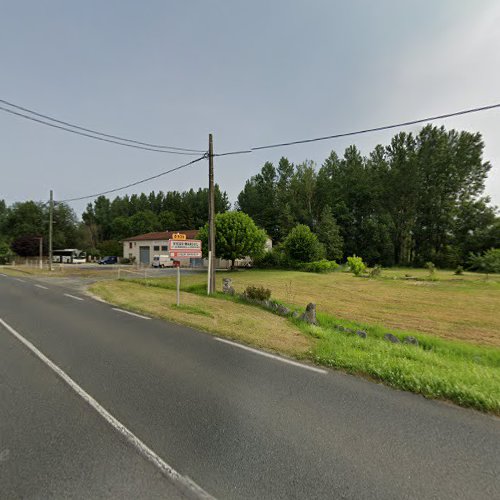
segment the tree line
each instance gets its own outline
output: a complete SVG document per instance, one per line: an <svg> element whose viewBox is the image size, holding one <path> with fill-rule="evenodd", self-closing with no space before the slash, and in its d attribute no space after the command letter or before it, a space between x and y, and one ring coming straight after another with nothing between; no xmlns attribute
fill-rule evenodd
<svg viewBox="0 0 500 500"><path fill-rule="evenodd" d="M388 146L377 145L368 156L363 156L355 146L348 147L340 158L334 150L318 169L309 161L295 165L283 156L276 166L269 162L265 163L260 172L247 181L237 200L238 208L252 217L272 238L274 243L283 242L293 227L299 224L307 225L326 246L331 258L343 259L355 253L370 264L393 265L422 265L429 260L442 267L453 267L466 263L470 253L481 253L492 247L500 247L500 221L496 209L484 195L485 181L491 165L483 159L484 145L480 134L453 130L427 125L417 134L402 132L395 135Z"/></svg>
<svg viewBox="0 0 500 500"><path fill-rule="evenodd" d="M234 208L247 214L271 237L274 246L282 246L295 227L297 234L306 234L304 226L315 234L325 252L313 252L332 260L344 260L351 255L358 255L371 265L421 265L430 261L441 267L453 267L466 264L471 253L480 254L491 248L500 248L500 220L496 209L484 195L485 181L492 166L483 159L484 145L480 134L427 125L416 134L403 132L396 134L387 146L378 145L366 157L354 146L349 146L341 157L333 150L318 169L310 160L295 165L283 156L276 166L267 161L259 173L247 180ZM88 204L80 221L68 204L56 203L54 211L54 248L75 247L94 254L121 255L120 240L134 235L157 231L202 228L208 219L208 189L143 193L109 198L101 196ZM45 250L48 231L48 205L40 202L26 201L8 206L0 199L0 247L11 249L20 255L36 255L38 251L38 236L45 236ZM215 200L217 214L232 209L228 196L216 185Z"/></svg>
<svg viewBox="0 0 500 500"><path fill-rule="evenodd" d="M79 248L93 255L121 255L122 249L120 240L143 233L169 230L199 228L203 226L208 219L208 188L182 192L172 191L165 193L161 191L146 194L118 196L111 200L103 195L87 205L80 221L73 210L66 203L56 203L54 207L53 248ZM30 201L14 203L10 206L0 199L0 254L5 255L11 251L21 256L36 256L39 251L39 236L44 238L43 247L46 254L48 249L48 241L49 208L47 203ZM222 213L230 209L231 205L227 194L215 185L215 204L217 212Z"/></svg>

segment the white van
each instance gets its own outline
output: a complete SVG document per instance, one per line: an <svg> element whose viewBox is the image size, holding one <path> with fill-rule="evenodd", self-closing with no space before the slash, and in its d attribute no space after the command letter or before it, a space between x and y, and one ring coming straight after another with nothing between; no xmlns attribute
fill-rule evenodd
<svg viewBox="0 0 500 500"><path fill-rule="evenodd" d="M175 261L168 255L153 255L152 267L160 268L169 267L174 267L175 265Z"/></svg>

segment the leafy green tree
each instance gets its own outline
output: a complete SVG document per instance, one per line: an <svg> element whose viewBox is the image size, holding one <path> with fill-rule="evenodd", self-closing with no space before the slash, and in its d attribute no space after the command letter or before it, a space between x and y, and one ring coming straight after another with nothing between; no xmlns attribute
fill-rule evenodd
<svg viewBox="0 0 500 500"><path fill-rule="evenodd" d="M317 182L317 176L314 163L311 161L305 161L297 166L290 182L290 188L292 196L290 202L295 219L299 222L308 225L311 229L314 225L315 215L314 206Z"/></svg>
<svg viewBox="0 0 500 500"><path fill-rule="evenodd" d="M8 264L11 260L14 254L13 253L9 245L4 241L0 241L0 265Z"/></svg>
<svg viewBox="0 0 500 500"><path fill-rule="evenodd" d="M117 240L121 240L133 236L137 234L132 227L131 222L132 217L122 216L114 218L111 224L111 233L112 239Z"/></svg>
<svg viewBox="0 0 500 500"><path fill-rule="evenodd" d="M260 257L263 253L267 237L265 232L257 227L251 217L242 212L234 211L221 214L217 214L215 220L215 244L217 256L231 261L231 267L234 268L235 260L247 257L255 258ZM205 255L207 254L208 244L208 223L200 231L199 237L202 241L202 247Z"/></svg>
<svg viewBox="0 0 500 500"><path fill-rule="evenodd" d="M4 229L9 238L14 239L27 235L34 236L42 236L47 222L46 216L43 204L39 202L29 201L23 202L15 203L8 209L4 224Z"/></svg>
<svg viewBox="0 0 500 500"><path fill-rule="evenodd" d="M177 221L176 214L172 211L167 210L160 212L159 217L159 221L161 228L165 231L170 230L174 230L179 229L177 226Z"/></svg>
<svg viewBox="0 0 500 500"><path fill-rule="evenodd" d="M13 252L22 257L30 257L39 255L39 248L40 242L39 237L31 235L23 235L15 238L11 244L11 248Z"/></svg>
<svg viewBox="0 0 500 500"><path fill-rule="evenodd" d="M54 208L53 217L53 248L73 248L77 247L79 241L78 236L78 221L75 213L69 205L62 203L57 203ZM44 245L47 245L48 241L48 226L49 222L48 207L45 207L44 212L44 226L43 224Z"/></svg>
<svg viewBox="0 0 500 500"><path fill-rule="evenodd" d="M471 254L469 259L470 269L478 271L488 274L493 273L500 273L500 248L491 248L482 255L477 255Z"/></svg>
<svg viewBox="0 0 500 500"><path fill-rule="evenodd" d="M243 190L238 197L238 208L252 218L258 226L263 228L273 241L278 240L280 233L278 223L279 210L277 205L276 192L277 173L275 168L271 162L266 162L262 168L261 172L247 181Z"/></svg>
<svg viewBox="0 0 500 500"><path fill-rule="evenodd" d="M327 259L332 260L338 260L342 258L343 252L343 239L340 234L340 230L333 215L331 208L327 204L321 213L320 219L316 228L316 233L320 242L324 245Z"/></svg>
<svg viewBox="0 0 500 500"><path fill-rule="evenodd" d="M319 241L317 236L312 232L308 226L301 224L291 230L283 243L283 249L286 255L291 261L298 262L310 262L319 260L324 257L325 251L323 246Z"/></svg>
<svg viewBox="0 0 500 500"><path fill-rule="evenodd" d="M130 229L133 235L146 234L144 233L154 232L159 230L159 224L158 217L152 211L148 210L138 212L130 218Z"/></svg>
<svg viewBox="0 0 500 500"><path fill-rule="evenodd" d="M100 243L97 248L101 256L114 256L123 257L123 245L119 241L115 240L107 240Z"/></svg>
<svg viewBox="0 0 500 500"><path fill-rule="evenodd" d="M7 206L4 200L0 200L0 238L5 235L5 222L7 217L8 211Z"/></svg>

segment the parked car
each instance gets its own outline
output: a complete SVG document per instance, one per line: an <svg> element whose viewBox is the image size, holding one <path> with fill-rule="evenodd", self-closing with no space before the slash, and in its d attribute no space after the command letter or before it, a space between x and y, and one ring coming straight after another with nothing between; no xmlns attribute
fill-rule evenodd
<svg viewBox="0 0 500 500"><path fill-rule="evenodd" d="M117 264L118 262L118 257L116 256L106 256L104 257L98 261L98 264L102 265L105 264Z"/></svg>
<svg viewBox="0 0 500 500"><path fill-rule="evenodd" d="M153 255L152 267L158 268L173 267L178 267L180 266L180 262L171 258L170 256L166 255Z"/></svg>

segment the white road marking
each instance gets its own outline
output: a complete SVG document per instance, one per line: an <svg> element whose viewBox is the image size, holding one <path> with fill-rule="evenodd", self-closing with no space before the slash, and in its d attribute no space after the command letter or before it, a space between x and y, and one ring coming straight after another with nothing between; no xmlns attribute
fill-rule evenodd
<svg viewBox="0 0 500 500"><path fill-rule="evenodd" d="M183 488L187 488L199 498L209 500L214 500L212 496L207 493L199 486L186 476L183 476L168 464L124 425L111 414L99 403L58 366L47 357L36 347L13 328L0 318L0 324L19 341L23 344L56 374L103 418L148 460L159 469L164 474L174 481L177 481Z"/></svg>
<svg viewBox="0 0 500 500"><path fill-rule="evenodd" d="M64 293L64 295L68 297L76 300L83 301L84 299L70 294Z"/></svg>
<svg viewBox="0 0 500 500"><path fill-rule="evenodd" d="M144 319L149 320L152 318L145 316L135 313L125 310L117 308L112 308L113 310L127 314L133 316Z"/></svg>
<svg viewBox="0 0 500 500"><path fill-rule="evenodd" d="M327 370L307 365L291 360L259 350L237 343L218 337L213 338L220 342L226 343L239 348L273 359L302 368L319 373L324 374L328 373Z"/></svg>
<svg viewBox="0 0 500 500"><path fill-rule="evenodd" d="M45 286L39 284L35 284L34 286L42 289L48 290L49 288Z"/></svg>
<svg viewBox="0 0 500 500"><path fill-rule="evenodd" d="M13 278L16 280L20 282L21 282L25 283L26 281L20 278Z"/></svg>

